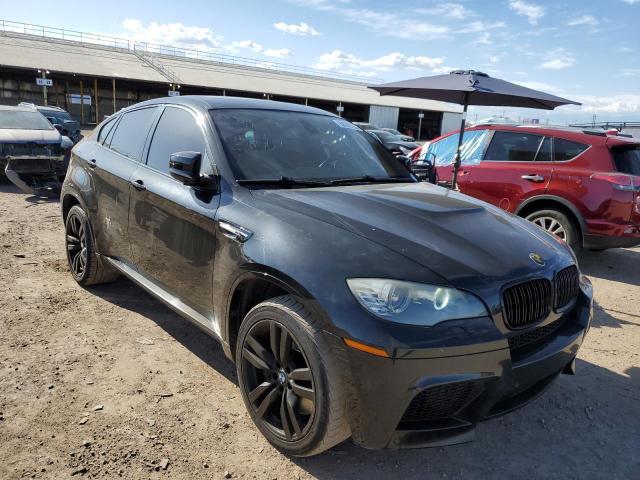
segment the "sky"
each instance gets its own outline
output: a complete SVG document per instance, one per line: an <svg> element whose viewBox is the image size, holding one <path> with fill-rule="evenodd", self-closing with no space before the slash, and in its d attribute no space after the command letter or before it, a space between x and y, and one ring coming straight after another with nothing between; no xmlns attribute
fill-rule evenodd
<svg viewBox="0 0 640 480"><path fill-rule="evenodd" d="M454 0L445 2L429 0L250 0L216 1L183 0L179 2L110 0L98 10L78 7L71 15L68 9L50 8L50 3L21 0L2 10L4 19L96 33L152 43L180 46L323 70L328 74L338 73L356 76L367 82L392 81L445 73L455 69L471 69L583 103L582 107L561 107L552 112L505 108L470 108L470 118L504 114L513 118L538 118L543 122L564 123L595 120L640 121L640 0Z"/></svg>

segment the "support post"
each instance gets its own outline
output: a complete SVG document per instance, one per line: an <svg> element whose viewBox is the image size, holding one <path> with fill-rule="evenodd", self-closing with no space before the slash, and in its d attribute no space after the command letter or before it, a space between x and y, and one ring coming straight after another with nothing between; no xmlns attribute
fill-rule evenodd
<svg viewBox="0 0 640 480"><path fill-rule="evenodd" d="M421 138L422 118L423 120L424 113L421 111L418 116L419 120L418 130L417 135L417 140L420 140Z"/></svg>
<svg viewBox="0 0 640 480"><path fill-rule="evenodd" d="M43 103L45 107L46 105L47 107L48 103L47 86L45 85L43 85ZM44 80L46 77L46 70L43 69L41 72L41 76Z"/></svg>
<svg viewBox="0 0 640 480"><path fill-rule="evenodd" d="M452 180L452 189L457 191L457 182L458 172L461 165L461 149L463 142L466 120L469 98L469 94L465 92L465 98L462 117L460 130L458 144L454 164L454 168Z"/></svg>
<svg viewBox="0 0 640 480"><path fill-rule="evenodd" d="M94 91L95 111L95 116L96 124L100 123L99 120L99 113L98 92L98 88L97 79L94 79Z"/></svg>
<svg viewBox="0 0 640 480"><path fill-rule="evenodd" d="M116 82L115 78L112 78L112 85L113 103L113 112L115 115L116 111Z"/></svg>
<svg viewBox="0 0 640 480"><path fill-rule="evenodd" d="M81 78L80 83L80 95L81 115L81 125L83 126L85 125L84 104L84 90L83 81Z"/></svg>

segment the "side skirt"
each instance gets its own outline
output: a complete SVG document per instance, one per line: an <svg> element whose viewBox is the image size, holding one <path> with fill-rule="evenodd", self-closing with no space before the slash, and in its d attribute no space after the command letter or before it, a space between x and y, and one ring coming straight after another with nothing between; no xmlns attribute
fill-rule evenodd
<svg viewBox="0 0 640 480"><path fill-rule="evenodd" d="M124 262L111 257L103 256L101 257L109 263L122 274L147 291L177 313L188 320L208 334L223 343L219 330L218 324L215 320L211 320L201 314L187 305L178 298L161 287L147 277L143 275Z"/></svg>

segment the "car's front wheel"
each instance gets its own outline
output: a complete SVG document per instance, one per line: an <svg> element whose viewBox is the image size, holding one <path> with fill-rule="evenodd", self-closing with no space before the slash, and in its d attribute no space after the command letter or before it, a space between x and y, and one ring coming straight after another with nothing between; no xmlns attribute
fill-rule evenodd
<svg viewBox="0 0 640 480"><path fill-rule="evenodd" d="M572 220L568 218L566 214L557 210L549 209L536 211L526 216L526 219L543 229L555 235L563 240L575 251L581 248L581 241L578 228Z"/></svg>
<svg viewBox="0 0 640 480"><path fill-rule="evenodd" d="M114 281L119 275L113 268L105 264L96 252L90 224L86 212L78 205L74 205L69 211L65 220L65 244L69 266L73 277L80 285L86 286Z"/></svg>
<svg viewBox="0 0 640 480"><path fill-rule="evenodd" d="M310 456L321 452L348 438L350 433L346 415L346 398L345 387L341 377L340 356L324 336L317 322L306 308L292 296L286 295L263 302L252 309L245 318L241 326L236 347L236 358L239 383L245 404L254 422L267 440L284 453L295 456Z"/></svg>

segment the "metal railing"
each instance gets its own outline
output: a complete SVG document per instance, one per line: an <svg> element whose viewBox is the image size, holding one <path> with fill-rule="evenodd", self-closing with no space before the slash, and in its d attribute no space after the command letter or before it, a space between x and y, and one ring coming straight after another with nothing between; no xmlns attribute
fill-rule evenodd
<svg viewBox="0 0 640 480"><path fill-rule="evenodd" d="M636 121L629 122L623 121L608 121L606 122L588 122L576 124L571 124L570 127L585 128L592 128L615 129L621 131L627 128L640 128L640 122Z"/></svg>
<svg viewBox="0 0 640 480"><path fill-rule="evenodd" d="M64 40L85 45L94 45L121 50L144 52L150 54L158 56L194 60L198 62L250 67L262 70L274 71L307 76L319 77L325 79L347 81L361 84L378 83L383 82L381 78L365 78L354 75L333 72L283 63L225 54L216 52L136 41L93 33L82 32L60 28L5 20L0 20L0 32L11 33Z"/></svg>

